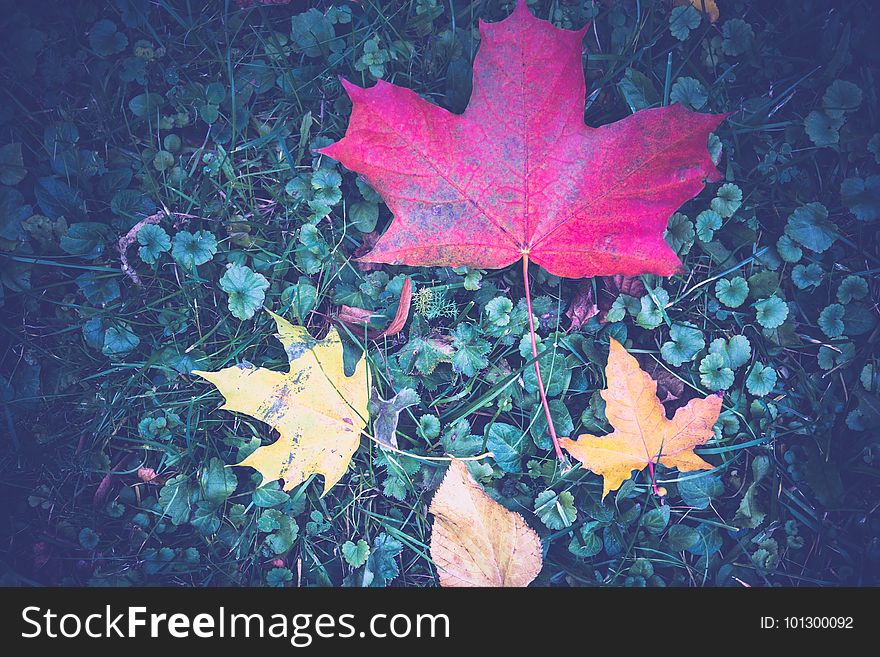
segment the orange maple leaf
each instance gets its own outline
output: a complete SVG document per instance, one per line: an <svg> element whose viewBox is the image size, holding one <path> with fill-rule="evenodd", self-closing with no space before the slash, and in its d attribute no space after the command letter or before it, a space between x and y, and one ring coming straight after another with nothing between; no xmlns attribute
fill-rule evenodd
<svg viewBox="0 0 880 657"><path fill-rule="evenodd" d="M568 438L560 438L560 444L587 468L603 477L603 498L611 491L617 489L634 471L660 464L683 472L714 467L695 454L693 448L706 443L713 434L713 427L720 413L722 398L717 395L692 400L685 406L678 409L672 419L667 419L663 406L656 395L657 383L641 369L636 359L627 352L620 343L612 338L606 372L607 388L600 393L606 403L606 417L615 430L608 436L580 435L576 441Z"/></svg>

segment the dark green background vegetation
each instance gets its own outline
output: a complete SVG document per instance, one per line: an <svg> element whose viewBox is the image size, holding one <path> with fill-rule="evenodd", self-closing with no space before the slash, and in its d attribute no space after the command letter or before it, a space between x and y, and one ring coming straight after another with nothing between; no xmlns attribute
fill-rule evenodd
<svg viewBox="0 0 880 657"><path fill-rule="evenodd" d="M713 25L697 11L654 0L530 1L532 12L566 28L594 21L587 37L585 121L597 126L649 106L680 102L698 111L735 111L709 144L725 180L708 188L671 219L667 238L685 262L686 275L623 282L561 280L533 270L544 372L561 434L608 431L600 396L609 335L617 337L659 381L669 411L696 395L727 390L715 437L699 452L718 468L684 476L660 469L665 499L653 497L645 471L601 502L601 479L578 468L562 476L552 455L529 361L521 272L357 267L350 259L391 217L373 191L336 163L311 152L343 135L350 107L337 76L367 86L382 76L456 112L467 105L478 18L500 20L512 2L447 0L301 2L245 9L224 1L67 1L10 5L0 13L0 272L0 480L0 582L5 584L433 586L437 580L427 552L431 524L426 509L444 467L398 456L364 439L345 478L324 499L315 480L284 494L274 482L262 487L247 468L224 468L274 438L264 424L220 410L217 391L188 372L247 361L279 369L285 363L263 305L321 334L340 305L369 309L381 327L395 312L405 274L414 282L413 312L402 334L373 343L349 333L346 348L352 362L365 346L383 399L406 390L397 438L401 450L430 455L496 453L471 469L492 496L527 519L545 541L541 585L880 585L880 473L876 226L880 213L877 16L870 2L718 0L722 17ZM117 241L144 217L159 214L159 222L141 230L127 256L142 285L122 271ZM592 294L603 311L572 330L570 306Z"/></svg>

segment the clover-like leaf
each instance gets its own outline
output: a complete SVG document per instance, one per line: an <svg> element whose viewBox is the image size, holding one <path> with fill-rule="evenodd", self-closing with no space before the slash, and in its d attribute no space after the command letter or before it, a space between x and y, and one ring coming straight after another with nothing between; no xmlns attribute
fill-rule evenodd
<svg viewBox="0 0 880 657"><path fill-rule="evenodd" d="M767 329L775 329L782 325L788 317L789 311L788 305L782 299L774 295L765 299L757 301L754 305L756 312L756 319L761 326Z"/></svg>
<svg viewBox="0 0 880 657"><path fill-rule="evenodd" d="M246 320L252 318L257 310L261 308L265 299L265 292L269 285L269 281L261 274L254 272L248 266L233 265L224 273L219 282L220 287L228 294L228 307L233 316L241 320Z"/></svg>
<svg viewBox="0 0 880 657"><path fill-rule="evenodd" d="M724 493L724 485L720 477L712 472L700 475L683 478L677 484L679 493L686 505L696 509L707 509L713 500Z"/></svg>
<svg viewBox="0 0 880 657"><path fill-rule="evenodd" d="M836 295L838 300L841 304L848 304L850 301L863 299L868 293L868 287L867 283L861 276L851 275L844 278L839 284Z"/></svg>
<svg viewBox="0 0 880 657"><path fill-rule="evenodd" d="M735 19L726 20L722 27L722 52L729 56L737 56L746 52L751 48L754 38L754 32L750 24L740 19Z"/></svg>
<svg viewBox="0 0 880 657"><path fill-rule="evenodd" d="M807 265L799 264L794 267L792 271L792 282L800 289L805 289L818 287L822 281L824 273L821 266L817 263L811 263Z"/></svg>
<svg viewBox="0 0 880 657"><path fill-rule="evenodd" d="M828 87L822 98L822 106L827 115L834 118L839 118L843 117L845 113L857 110L862 101L862 91L857 85L851 82L843 80L834 80Z"/></svg>
<svg viewBox="0 0 880 657"><path fill-rule="evenodd" d="M855 177L845 179L841 184L841 198L844 204L859 221L872 221L880 218L880 175L873 175L865 178Z"/></svg>
<svg viewBox="0 0 880 657"><path fill-rule="evenodd" d="M512 301L505 297L495 297L486 304L485 309L488 316L488 320L494 325L499 327L506 326L511 322L511 312L514 306Z"/></svg>
<svg viewBox="0 0 880 657"><path fill-rule="evenodd" d="M748 361L751 356L751 346L749 340L743 335L736 335L726 340L723 338L718 338L712 341L709 348L709 353L716 353L721 354L724 358L725 366L731 369L737 369Z"/></svg>
<svg viewBox="0 0 880 657"><path fill-rule="evenodd" d="M756 396L765 396L771 392L777 381L777 372L773 367L767 366L760 362L756 362L753 366L746 379L746 386L749 392Z"/></svg>
<svg viewBox="0 0 880 657"><path fill-rule="evenodd" d="M816 252L824 252L831 246L838 237L838 233L836 225L828 219L828 212L825 206L817 202L812 202L798 208L789 216L785 229L785 233L800 244Z"/></svg>
<svg viewBox="0 0 880 657"><path fill-rule="evenodd" d="M674 324L670 329L670 341L664 343L661 347L661 355L665 361L675 367L679 367L685 362L692 361L700 350L705 347L705 340L701 330L690 325L680 324Z"/></svg>
<svg viewBox="0 0 880 657"><path fill-rule="evenodd" d="M720 214L713 210L704 210L696 216L696 234L699 240L703 242L709 242L713 239L715 231L721 228L723 220Z"/></svg>
<svg viewBox="0 0 880 657"><path fill-rule="evenodd" d="M560 530L571 526L577 518L577 510L574 504L574 496L568 491L564 491L558 494L551 490L545 490L538 495L534 502L535 512L544 525L553 530Z"/></svg>
<svg viewBox="0 0 880 657"><path fill-rule="evenodd" d="M710 205L711 209L716 212L723 218L729 218L733 216L742 204L743 195L741 190L736 184L728 183L721 186L716 192L716 196L712 201Z"/></svg>
<svg viewBox="0 0 880 657"><path fill-rule="evenodd" d="M147 264L155 264L161 256L161 254L171 250L171 238L163 228L154 224L146 224L137 232L137 239L140 246L138 252L140 259Z"/></svg>
<svg viewBox="0 0 880 657"><path fill-rule="evenodd" d="M672 7L669 18L669 27L671 35L682 42L687 39L691 31L699 26L701 19L700 13L690 5Z"/></svg>
<svg viewBox="0 0 880 657"><path fill-rule="evenodd" d="M749 292L749 286L746 280L742 276L737 276L730 279L721 279L717 281L715 288L715 294L719 301L730 308L737 308L745 302Z"/></svg>
<svg viewBox="0 0 880 657"><path fill-rule="evenodd" d="M490 343L479 336L477 327L466 323L460 323L452 332L452 346L455 352L452 358L453 369L467 377L474 377L478 371L486 368L489 362L486 356L491 350Z"/></svg>
<svg viewBox="0 0 880 657"><path fill-rule="evenodd" d="M111 358L118 358L127 354L137 348L140 342L140 338L133 332L130 325L124 322L120 322L107 327L104 335L102 349L102 353Z"/></svg>
<svg viewBox="0 0 880 657"><path fill-rule="evenodd" d="M816 146L823 147L831 146L839 142L839 131L845 120L841 117L831 117L826 112L819 110L813 110L804 118L804 127L807 135Z"/></svg>
<svg viewBox="0 0 880 657"><path fill-rule="evenodd" d="M846 309L843 305L835 303L829 305L822 310L817 321L819 328L830 338L834 338L842 336L845 330L844 317Z"/></svg>
<svg viewBox="0 0 880 657"><path fill-rule="evenodd" d="M181 231L175 234L173 241L172 256L176 262L186 270L191 270L195 267L211 260L217 252L217 242L215 237L210 231L200 230L193 233L186 231Z"/></svg>
<svg viewBox="0 0 880 657"><path fill-rule="evenodd" d="M90 45L93 51L101 57L105 57L113 55L123 51L128 45L128 40L125 34L118 32L116 24L112 21L107 19L103 19L96 22L89 31L88 36Z"/></svg>
<svg viewBox="0 0 880 657"><path fill-rule="evenodd" d="M91 304L98 306L103 306L117 299L121 295L121 290L115 277L97 274L96 272L88 272L81 275L76 278L76 284L86 297Z"/></svg>
<svg viewBox="0 0 880 657"><path fill-rule="evenodd" d="M649 290L640 300L640 310L636 316L636 323L643 328L650 330L658 327L663 321L664 308L669 301L669 294L663 287L658 287Z"/></svg>
<svg viewBox="0 0 880 657"><path fill-rule="evenodd" d="M670 92L670 101L679 103L693 110L698 110L705 106L708 99L708 94L701 82L691 77L678 77L672 86Z"/></svg>
<svg viewBox="0 0 880 657"><path fill-rule="evenodd" d="M493 422L488 429L486 437L486 448L492 452L496 464L505 472L516 473L521 471L521 456L524 450L528 435L520 428L501 422Z"/></svg>
<svg viewBox="0 0 880 657"><path fill-rule="evenodd" d="M704 357L700 363L699 367L702 385L711 390L715 391L728 389L733 385L734 379L734 372L727 364L724 355L720 353L710 353Z"/></svg>
<svg viewBox="0 0 880 657"><path fill-rule="evenodd" d="M370 546L365 540L359 539L356 544L349 540L342 544L341 551L346 562L351 566L355 568L359 567L365 564L370 554Z"/></svg>
<svg viewBox="0 0 880 657"><path fill-rule="evenodd" d="M827 345L821 346L816 357L820 368L827 371L852 359L855 354L855 345L849 341L842 344L837 344L832 347Z"/></svg>
<svg viewBox="0 0 880 657"><path fill-rule="evenodd" d="M676 213L670 218L664 238L671 248L680 256L686 255L690 250L695 238L695 233L694 226L687 216L681 213Z"/></svg>
<svg viewBox="0 0 880 657"><path fill-rule="evenodd" d="M783 234L778 238L776 245L777 251L782 260L788 263L797 263L803 256L803 250L787 235Z"/></svg>

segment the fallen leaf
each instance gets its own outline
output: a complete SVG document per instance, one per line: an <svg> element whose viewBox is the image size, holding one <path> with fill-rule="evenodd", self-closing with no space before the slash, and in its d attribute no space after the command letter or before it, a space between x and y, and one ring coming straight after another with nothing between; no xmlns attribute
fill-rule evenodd
<svg viewBox="0 0 880 657"><path fill-rule="evenodd" d="M378 391L374 389L371 394L369 405L370 414L373 421L373 435L382 444L397 449L398 445L396 437L396 430L398 425L400 413L407 408L420 403L420 398L417 392L410 388L405 388L386 401L380 397Z"/></svg>
<svg viewBox="0 0 880 657"><path fill-rule="evenodd" d="M644 354L642 358L637 358L641 366L657 384L657 396L661 403L674 402L678 400L684 393L684 384L683 380L676 376L661 365L655 360Z"/></svg>
<svg viewBox="0 0 880 657"><path fill-rule="evenodd" d="M713 427L720 413L722 398L718 395L690 400L688 404L678 409L671 420L667 419L664 409L656 395L657 383L640 368L635 358L626 352L622 345L612 338L606 373L608 388L600 392L606 403L605 415L615 431L606 436L580 435L576 441L566 438L560 440L561 445L587 468L604 478L603 498L611 491L616 489L636 471L654 463L676 468L681 472L714 468L693 452L694 447L704 444L713 436Z"/></svg>
<svg viewBox="0 0 880 657"><path fill-rule="evenodd" d="M603 277L603 283L605 288L611 297L611 302L620 294L625 294L630 296L639 297L643 296L646 292L645 285L639 276L633 276L615 275L611 276Z"/></svg>
<svg viewBox="0 0 880 657"><path fill-rule="evenodd" d="M393 337L400 333L405 325L408 317L412 298L412 282L408 276L404 281L398 306L395 316L383 330L367 328L367 338L374 340L384 337ZM368 325L373 316L372 311L343 305L334 319L345 325L357 335L363 335L364 325Z"/></svg>
<svg viewBox="0 0 880 657"><path fill-rule="evenodd" d="M261 446L237 465L252 467L261 473L263 484L279 479L284 479L284 490L290 490L312 474L321 474L324 478L324 495L343 476L359 444L360 434L367 422L370 376L364 357L358 362L353 377L345 377L343 366L343 348L337 332L333 327L323 340L314 340L304 327L292 325L280 316L270 312L276 323L279 339L285 349L290 365L289 372L282 373L244 363L215 372L192 371L214 384L225 398L223 409L240 412L267 423L279 432L280 438L273 444Z"/></svg>
<svg viewBox="0 0 880 657"><path fill-rule="evenodd" d="M488 496L470 474L464 462L453 458L447 473L432 501L428 511L435 516L429 550L437 569L441 585L445 587L525 587L536 578L542 567L542 553L540 540L536 532L529 527L520 515L505 508Z"/></svg>
<svg viewBox="0 0 880 657"><path fill-rule="evenodd" d="M319 151L359 173L384 199L396 218L364 261L421 266L466 266L476 269L503 268L525 256L551 273L566 277L648 273L669 275L681 269L680 261L662 237L669 218L681 204L702 191L705 180L720 180L707 148L708 135L727 115L697 114L678 105L643 110L615 123L592 129L583 123L585 87L582 59L584 30L563 30L532 16L521 0L509 18L494 24L480 23L481 44L473 68L473 90L467 110L459 116L427 102L410 90L380 80L369 90L342 81L354 107L345 138Z"/></svg>
<svg viewBox="0 0 880 657"><path fill-rule="evenodd" d="M161 479L160 479L153 468L143 467L139 467L137 471L137 475L140 480L144 483L161 483Z"/></svg>
<svg viewBox="0 0 880 657"><path fill-rule="evenodd" d="M602 285L599 291L597 304L600 310L599 319L600 323L607 323L606 317L609 311L620 294L624 294L630 296L638 298L646 294L646 289L643 282L639 276L632 276L617 275L613 276L606 276L601 278Z"/></svg>
<svg viewBox="0 0 880 657"><path fill-rule="evenodd" d="M691 5L698 11L706 14L710 22L714 24L720 17L720 12L716 2L716 0L676 0L675 4L680 6Z"/></svg>
<svg viewBox="0 0 880 657"><path fill-rule="evenodd" d="M591 281L588 280L581 283L565 314L571 322L570 331L577 331L600 311L594 300L593 286Z"/></svg>
<svg viewBox="0 0 880 657"><path fill-rule="evenodd" d="M360 259L371 251L380 237L379 232L375 230L362 236L363 243L355 249L353 253L356 259L355 264L359 270L367 272L381 269L382 265L380 264L366 262Z"/></svg>

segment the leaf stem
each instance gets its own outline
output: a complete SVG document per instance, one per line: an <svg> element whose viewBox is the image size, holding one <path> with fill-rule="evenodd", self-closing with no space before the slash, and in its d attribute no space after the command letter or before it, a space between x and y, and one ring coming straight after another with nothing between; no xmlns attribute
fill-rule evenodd
<svg viewBox="0 0 880 657"><path fill-rule="evenodd" d="M531 343L533 357L536 359L534 365L538 387L548 426L549 431L556 455L561 463L565 460L563 453L560 446L551 414L543 383L539 365L536 335L532 310L532 306L529 282L528 268L529 262L528 253L523 253L523 273Z"/></svg>
<svg viewBox="0 0 880 657"><path fill-rule="evenodd" d="M430 456L414 454L394 447L384 442L373 436L364 430L361 431L362 435L374 442L382 448L402 455L414 459L427 462L451 462L454 458L460 461L478 461L490 457L494 457L494 452L488 451L478 455L466 457L436 456Z"/></svg>
<svg viewBox="0 0 880 657"><path fill-rule="evenodd" d="M648 465L651 482L652 488L654 494L659 497L663 497L659 488L656 481L654 469L654 463L652 460L648 460Z"/></svg>

